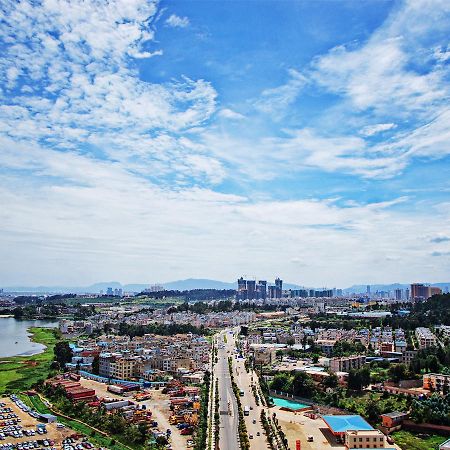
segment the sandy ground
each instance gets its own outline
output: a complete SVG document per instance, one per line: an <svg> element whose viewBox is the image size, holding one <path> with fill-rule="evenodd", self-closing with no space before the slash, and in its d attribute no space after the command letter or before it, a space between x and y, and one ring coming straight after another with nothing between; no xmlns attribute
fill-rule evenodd
<svg viewBox="0 0 450 450"><path fill-rule="evenodd" d="M280 424L288 439L290 448L295 449L295 443L298 438L301 442L301 446L302 450L319 450L323 449L344 450L347 447L337 443L325 423L321 418L311 419L302 413L296 413L284 411L277 407L270 409L271 413L275 412ZM313 442L307 442L307 437L311 435L315 438ZM400 446L394 445L386 444L387 446L401 450Z"/></svg>
<svg viewBox="0 0 450 450"><path fill-rule="evenodd" d="M51 424L46 424L47 434L41 435L37 434L34 436L25 436L21 438L16 438L9 436L0 443L16 443L44 439L55 441L55 446L60 448L63 440L74 433L74 431L68 428L57 429L55 422ZM0 401L6 404L7 407L11 407L14 413L17 414L21 421L18 425L21 425L25 429L36 429L37 424L41 423L27 413L24 412L14 404L15 403L8 398L2 398Z"/></svg>
<svg viewBox="0 0 450 450"><path fill-rule="evenodd" d="M300 440L302 450L317 450L330 448L337 450L345 450L345 446L336 443L328 429L325 423L321 418L311 419L303 415L303 413L296 413L284 411L277 407L270 409L271 413L275 412L280 424L288 439L290 448L295 448L296 440ZM312 442L307 442L307 438L311 435L315 440Z"/></svg>
<svg viewBox="0 0 450 450"><path fill-rule="evenodd" d="M173 425L169 424L168 420L171 414L170 407L169 396L162 394L161 390L145 390L151 394L152 399L140 402L135 402L139 405L145 405L147 409L152 412L152 418L158 422L158 429L163 432L170 428L171 432L171 437L170 442L173 450L184 450L188 448L187 441L192 437L181 435L179 430ZM123 396L109 392L106 384L91 380L81 378L80 383L84 386L95 390L98 397L108 397L118 399L123 399L125 398L134 401L133 396Z"/></svg>

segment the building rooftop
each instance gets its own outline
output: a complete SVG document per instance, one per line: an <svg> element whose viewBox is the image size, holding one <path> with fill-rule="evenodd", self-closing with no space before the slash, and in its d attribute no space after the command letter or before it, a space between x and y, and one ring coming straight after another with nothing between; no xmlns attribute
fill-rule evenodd
<svg viewBox="0 0 450 450"><path fill-rule="evenodd" d="M380 415L383 416L393 418L393 419L396 418L404 417L408 413L395 411L393 412L382 414Z"/></svg>
<svg viewBox="0 0 450 450"><path fill-rule="evenodd" d="M343 433L347 431L358 430L373 430L373 427L360 416L358 415L325 415L321 417L327 424L331 431L335 433Z"/></svg>

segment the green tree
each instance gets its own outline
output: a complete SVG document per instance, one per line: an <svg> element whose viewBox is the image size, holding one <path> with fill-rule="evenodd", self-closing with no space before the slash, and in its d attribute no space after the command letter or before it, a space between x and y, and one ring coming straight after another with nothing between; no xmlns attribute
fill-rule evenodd
<svg viewBox="0 0 450 450"><path fill-rule="evenodd" d="M99 355L95 355L92 362L92 371L93 373L98 375L99 373Z"/></svg>
<svg viewBox="0 0 450 450"><path fill-rule="evenodd" d="M288 392L290 389L291 380L291 376L289 374L281 372L275 375L270 384L270 388L277 391Z"/></svg>
<svg viewBox="0 0 450 450"><path fill-rule="evenodd" d="M338 386L339 382L339 380L336 374L330 371L329 376L325 377L322 383L323 387L326 388L330 388L334 389Z"/></svg>
<svg viewBox="0 0 450 450"><path fill-rule="evenodd" d="M292 394L296 396L311 398L314 393L315 389L313 381L310 375L303 371L299 371L294 374L292 385Z"/></svg>
<svg viewBox="0 0 450 450"><path fill-rule="evenodd" d="M392 366L389 370L389 376L392 380L393 381L397 383L401 380L403 380L407 378L409 374L407 366L404 364L397 364Z"/></svg>
<svg viewBox="0 0 450 450"><path fill-rule="evenodd" d="M56 343L54 350L55 359L59 364L61 367L65 367L65 364L71 361L73 356L73 352L69 345L70 344L66 341L61 341Z"/></svg>
<svg viewBox="0 0 450 450"><path fill-rule="evenodd" d="M359 391L366 387L370 384L370 371L368 367L362 367L364 368L354 370L350 370L348 378L348 389Z"/></svg>

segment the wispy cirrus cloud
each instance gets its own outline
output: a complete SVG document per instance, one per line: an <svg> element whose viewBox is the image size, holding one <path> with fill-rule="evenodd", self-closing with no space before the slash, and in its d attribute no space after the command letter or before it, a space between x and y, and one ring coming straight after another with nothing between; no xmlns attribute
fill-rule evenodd
<svg viewBox="0 0 450 450"><path fill-rule="evenodd" d="M259 111L267 114L273 118L279 119L288 112L288 109L296 99L308 81L307 78L295 69L288 69L289 80L284 84L276 87L263 90L259 98L254 101L254 107Z"/></svg>
<svg viewBox="0 0 450 450"><path fill-rule="evenodd" d="M382 132L394 129L398 126L397 125L393 123L383 123L381 124L377 124L365 126L361 131L360 133L364 136L373 136L381 132Z"/></svg>

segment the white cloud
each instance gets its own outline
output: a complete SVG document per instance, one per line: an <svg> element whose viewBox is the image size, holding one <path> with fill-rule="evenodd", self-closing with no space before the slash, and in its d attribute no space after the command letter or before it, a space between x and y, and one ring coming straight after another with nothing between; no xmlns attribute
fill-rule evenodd
<svg viewBox="0 0 450 450"><path fill-rule="evenodd" d="M444 277L448 270L438 260L428 268L421 263L430 253L429 242L421 236L439 236L442 229L450 228L450 216L446 205L432 205L434 221L429 220L430 209L422 213L419 204L417 213L402 212L393 208L394 203L406 199L396 199L390 202L366 204L342 204L332 199L307 199L292 201L255 201L234 195L221 194L204 188L185 188L175 191L159 187L145 179L130 173L127 165L108 161L101 162L85 155L65 153L3 140L0 161L2 166L31 171L35 176L25 178L19 173L11 172L0 180L1 209L0 260L1 284L21 283L24 271L28 273L28 283L86 283L106 279L149 282L187 276L200 277L206 273L212 277L231 280L239 273L251 272L270 279L274 273L282 273L285 279L307 285L340 285L370 279L402 280ZM406 265L385 259L387 254L410 262ZM166 267L175 267L169 274Z"/></svg>
<svg viewBox="0 0 450 450"><path fill-rule="evenodd" d="M276 119L278 119L288 112L288 108L296 99L307 82L307 78L295 69L288 70L289 80L283 85L277 87L264 90L259 98L253 103L256 109L269 115Z"/></svg>
<svg viewBox="0 0 450 450"><path fill-rule="evenodd" d="M372 136L381 132L387 131L392 129L396 129L397 125L393 123L382 123L378 124L365 126L361 131L360 134L364 136Z"/></svg>
<svg viewBox="0 0 450 450"><path fill-rule="evenodd" d="M189 26L190 22L188 17L182 17L175 15L177 14L172 14L165 22L168 26L172 27L185 28Z"/></svg>
<svg viewBox="0 0 450 450"><path fill-rule="evenodd" d="M241 120L245 118L246 117L242 114L232 110L233 109L226 108L224 108L218 111L219 116L225 118L225 119L236 120Z"/></svg>
<svg viewBox="0 0 450 450"><path fill-rule="evenodd" d="M186 77L163 84L155 84L142 81L133 66L133 58L147 58L163 54L162 50L151 51L147 49L154 39L154 32L148 25L156 13L155 3L144 0L117 0L105 3L74 1L49 1L42 4L31 2L11 2L8 8L11 12L0 25L5 47L0 66L7 75L0 83L7 90L12 87L20 87L22 94L8 93L0 110L3 132L17 141L44 142L62 150L73 150L87 144L95 146L95 151L122 161L128 161L133 169L155 173L147 164L152 160L157 160L160 174L166 176L177 167L172 161L186 158L186 153L195 160L196 152L195 146L180 145L178 135L188 129L200 126L214 114L216 93L211 84L203 80L192 80ZM211 160L211 164L216 164L215 181L221 172L220 163ZM208 178L207 171L197 170L195 175ZM34 95L28 84L43 89ZM153 145L163 140L166 134L168 146ZM207 160L207 155L198 155L198 159Z"/></svg>

